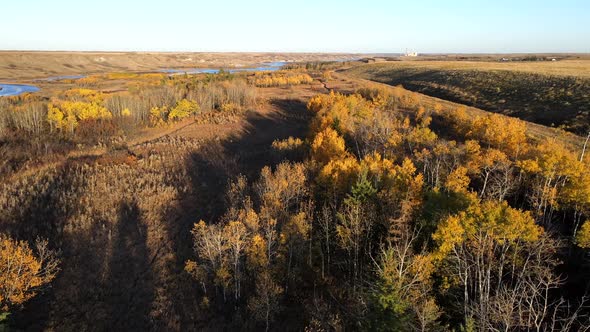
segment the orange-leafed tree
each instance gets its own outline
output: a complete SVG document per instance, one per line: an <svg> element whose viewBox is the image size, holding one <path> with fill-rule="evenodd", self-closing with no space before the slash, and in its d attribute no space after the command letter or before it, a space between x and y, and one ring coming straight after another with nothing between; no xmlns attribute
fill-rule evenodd
<svg viewBox="0 0 590 332"><path fill-rule="evenodd" d="M43 240L37 239L32 249L26 241L16 241L5 235L0 235L0 303L2 311L1 319L4 321L11 309L20 307L27 301L35 296L56 277L59 270L59 262L56 252L49 249L47 240Z"/></svg>

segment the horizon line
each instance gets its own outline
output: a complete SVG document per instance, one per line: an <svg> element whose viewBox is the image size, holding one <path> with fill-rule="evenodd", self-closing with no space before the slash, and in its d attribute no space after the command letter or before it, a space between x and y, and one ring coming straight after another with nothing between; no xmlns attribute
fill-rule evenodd
<svg viewBox="0 0 590 332"><path fill-rule="evenodd" d="M64 53L222 53L240 53L244 54L253 53L280 54L339 54L362 55L404 54L406 52L357 52L335 51L249 51L186 51L176 50L172 51L150 50L71 50L61 49L57 50L35 49L0 49L0 52L41 52ZM549 54L554 55L558 54L569 55L590 55L590 52L547 51L528 51L526 52L416 52L420 55L508 55L535 54L542 55Z"/></svg>

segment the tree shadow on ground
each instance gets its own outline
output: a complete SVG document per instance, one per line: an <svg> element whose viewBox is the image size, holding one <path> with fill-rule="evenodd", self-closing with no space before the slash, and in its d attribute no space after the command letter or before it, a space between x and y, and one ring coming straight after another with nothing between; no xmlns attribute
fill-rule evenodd
<svg viewBox="0 0 590 332"><path fill-rule="evenodd" d="M151 262L149 249L147 245L147 227L142 219L140 210L136 202L132 200L127 202L122 202L119 212L119 219L116 232L111 243L111 252L106 277L102 284L104 309L104 319L105 325L101 327L94 325L97 330L115 329L128 331L148 329L151 325L149 304L153 303L153 278L151 274Z"/></svg>
<svg viewBox="0 0 590 332"><path fill-rule="evenodd" d="M146 240L147 230L137 203L132 200L121 201L116 222L111 228L106 220L96 220L88 229L76 231L63 236L63 243L61 271L54 283L50 292L39 296L25 306L25 310L15 320L15 329L32 331L47 329L63 331L102 331L111 329L125 331L148 330L152 324L150 317L151 304L153 300L153 281L149 251Z"/></svg>
<svg viewBox="0 0 590 332"><path fill-rule="evenodd" d="M181 267L189 259L194 259L190 230L195 222L203 220L207 223L216 223L228 209L225 193L230 181L240 174L245 175L249 181L256 181L263 166L275 166L282 161L281 157L272 153L271 145L274 140L292 137L304 138L307 132L310 117L303 102L293 99L275 99L270 102L276 111L269 113L250 112L246 115L244 129L224 140L212 140L205 142L202 148L191 153L185 160L186 168L191 179L190 192L178 205L179 216L170 226L178 236L174 247ZM227 327L232 326L230 321L225 320L211 321L212 317L203 312L182 329L221 329L221 325ZM198 302L203 295L193 279L187 281L193 284L192 288L195 292L188 294L187 302L192 301L191 307L199 311ZM220 319L219 314L226 319L231 319L232 310L223 310L215 314L216 319Z"/></svg>

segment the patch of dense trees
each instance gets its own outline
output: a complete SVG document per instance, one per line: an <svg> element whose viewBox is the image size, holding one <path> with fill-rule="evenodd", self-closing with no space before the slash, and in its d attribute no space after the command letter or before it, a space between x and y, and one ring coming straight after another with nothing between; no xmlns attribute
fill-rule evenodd
<svg viewBox="0 0 590 332"><path fill-rule="evenodd" d="M243 177L236 178L227 189L227 212L218 220L195 223L193 230L195 259L186 262L186 269L201 287L201 309L214 314L228 315L252 328L252 317L268 331L278 319L309 331L353 329L357 330L430 331L443 330L562 331L585 330L590 326L586 298L590 218L590 164L576 151L570 151L554 138L535 142L527 135L525 122L495 114L470 118L463 110L445 109L438 105L428 110L403 90L363 89L352 95L331 94L315 96L307 105L314 115L306 142L291 140L274 142L275 149L306 149L304 163L283 162L274 169L265 166L258 180L251 184ZM432 119L445 124L444 131L431 129ZM583 292L570 292L572 286Z"/></svg>

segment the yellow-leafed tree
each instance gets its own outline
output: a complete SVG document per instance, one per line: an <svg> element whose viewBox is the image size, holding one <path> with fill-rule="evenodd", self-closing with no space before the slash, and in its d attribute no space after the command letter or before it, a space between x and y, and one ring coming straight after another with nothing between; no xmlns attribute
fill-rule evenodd
<svg viewBox="0 0 590 332"><path fill-rule="evenodd" d="M576 243L579 247L584 248L590 249L590 220L587 220L582 226L578 232L576 236Z"/></svg>
<svg viewBox="0 0 590 332"><path fill-rule="evenodd" d="M180 120L189 116L195 114L199 111L199 105L194 101L183 99L177 103L175 107L171 109L170 113L168 115L168 120Z"/></svg>
<svg viewBox="0 0 590 332"><path fill-rule="evenodd" d="M317 134L312 143L311 150L312 158L322 164L326 164L333 159L338 159L346 156L345 141L336 131L330 128L326 128L321 132Z"/></svg>

